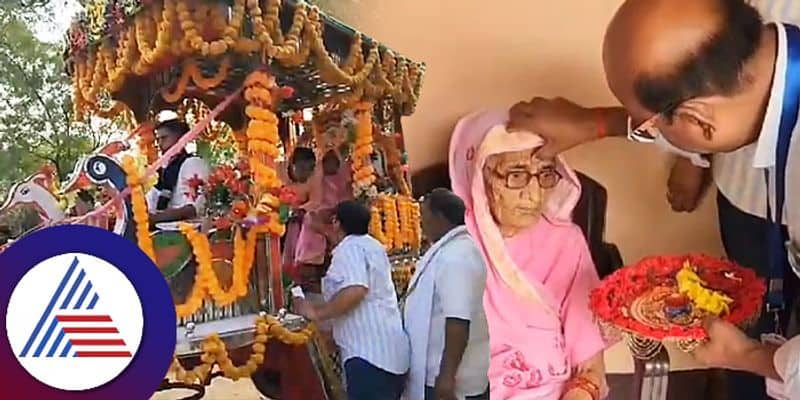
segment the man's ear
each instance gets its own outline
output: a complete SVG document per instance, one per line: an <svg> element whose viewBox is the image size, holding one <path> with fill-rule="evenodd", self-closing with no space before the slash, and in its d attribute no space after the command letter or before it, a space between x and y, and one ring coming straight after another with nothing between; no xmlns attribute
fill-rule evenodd
<svg viewBox="0 0 800 400"><path fill-rule="evenodd" d="M687 124L683 126L692 132L701 134L706 140L710 141L713 137L716 127L716 122L714 114L714 109L712 105L702 99L692 99L682 103L676 108L673 114L673 124Z"/></svg>

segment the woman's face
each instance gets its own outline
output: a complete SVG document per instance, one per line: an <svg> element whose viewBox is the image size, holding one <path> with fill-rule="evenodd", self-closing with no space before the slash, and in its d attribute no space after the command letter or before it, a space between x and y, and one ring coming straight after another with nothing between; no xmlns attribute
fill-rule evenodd
<svg viewBox="0 0 800 400"><path fill-rule="evenodd" d="M498 154L489 157L483 171L490 210L500 230L508 236L532 226L540 217L547 191L554 186L558 179L553 163L540 160L534 157L535 150L525 150Z"/></svg>

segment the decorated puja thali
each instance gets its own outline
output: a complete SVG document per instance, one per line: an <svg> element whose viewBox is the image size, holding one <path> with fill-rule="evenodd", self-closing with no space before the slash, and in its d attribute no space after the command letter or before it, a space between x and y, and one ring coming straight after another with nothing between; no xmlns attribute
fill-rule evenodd
<svg viewBox="0 0 800 400"><path fill-rule="evenodd" d="M708 316L716 316L739 326L745 326L759 317L766 285L753 271L734 264L730 261L702 255L648 257L636 264L620 269L605 279L591 294L591 307L601 324L612 337L622 335L636 357L647 359L656 354L665 342L676 342L680 349L689 352L707 337L701 322Z"/></svg>

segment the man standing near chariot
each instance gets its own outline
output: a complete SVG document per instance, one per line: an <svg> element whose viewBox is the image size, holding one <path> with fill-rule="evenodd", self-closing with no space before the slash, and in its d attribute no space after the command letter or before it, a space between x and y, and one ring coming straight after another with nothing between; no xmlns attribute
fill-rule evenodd
<svg viewBox="0 0 800 400"><path fill-rule="evenodd" d="M175 222L191 220L200 217L203 213L205 200L202 194L193 195L190 185L191 179L199 179L205 181L209 175L209 168L207 163L201 158L183 149L174 156L166 166L158 171L158 181L146 196L150 215L148 220L159 229L174 230ZM184 122L174 119L161 122L155 128L156 141L161 152L166 152L176 144L180 138L190 130L189 126Z"/></svg>
<svg viewBox="0 0 800 400"><path fill-rule="evenodd" d="M341 359L344 369L348 400L399 400L403 392L410 361L410 344L404 329L396 292L391 275L391 265L384 246L369 234L370 211L365 205L353 200L339 203L335 209L330 230L326 234L332 243L336 243L332 256L331 264L322 281L324 301L316 303L300 297L294 297L294 306L297 312L313 322L332 321L333 340L341 353Z"/></svg>

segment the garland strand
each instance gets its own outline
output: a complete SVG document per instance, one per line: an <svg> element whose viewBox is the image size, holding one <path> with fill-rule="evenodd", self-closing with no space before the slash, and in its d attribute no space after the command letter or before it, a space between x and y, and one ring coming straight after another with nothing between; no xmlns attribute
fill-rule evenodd
<svg viewBox="0 0 800 400"><path fill-rule="evenodd" d="M191 245L198 264L193 287L185 303L176 305L176 313L179 318L185 318L195 313L202 305L205 298L209 295L218 307L222 307L230 305L247 294L255 255L255 250L258 232L254 230L248 231L246 241L240 231L236 230L234 240L233 274L231 287L227 290L223 288L218 279L213 266L211 247L208 237L197 231L191 224L183 223L179 225L179 230L184 234Z"/></svg>
<svg viewBox="0 0 800 400"><path fill-rule="evenodd" d="M234 366L224 343L216 333L209 336L202 345L203 353L201 357L201 364L189 371L185 370L176 356L168 372L174 375L177 380L187 384L201 383L206 384L215 365L219 366L224 376L235 381L239 379L249 377L263 364L266 345L270 338L274 338L287 345L298 346L306 343L315 335L315 328L310 325L298 332L293 332L283 326L278 320L271 316L258 317L256 324L256 330L251 354L247 362L241 366Z"/></svg>
<svg viewBox="0 0 800 400"><path fill-rule="evenodd" d="M136 235L138 245L142 250L155 264L157 260L153 242L149 229L149 215L144 193L142 187L143 182L137 168L134 158L130 156L125 156L122 161L122 167L126 174L127 185L131 190L131 200L134 220L136 224Z"/></svg>

